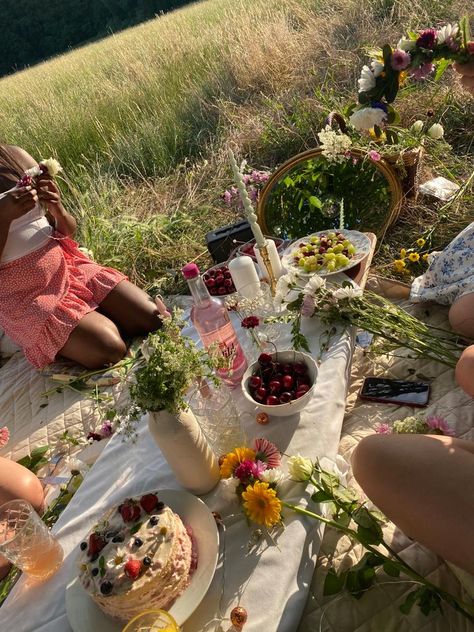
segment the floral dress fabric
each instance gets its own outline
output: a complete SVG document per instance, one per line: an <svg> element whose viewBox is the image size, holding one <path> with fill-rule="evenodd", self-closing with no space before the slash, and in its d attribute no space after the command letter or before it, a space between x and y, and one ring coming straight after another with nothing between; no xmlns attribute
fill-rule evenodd
<svg viewBox="0 0 474 632"><path fill-rule="evenodd" d="M416 302L432 301L442 304L451 305L463 295L474 292L474 222L471 222L442 252L430 254L428 270L421 276L414 280L411 288L410 299Z"/></svg>

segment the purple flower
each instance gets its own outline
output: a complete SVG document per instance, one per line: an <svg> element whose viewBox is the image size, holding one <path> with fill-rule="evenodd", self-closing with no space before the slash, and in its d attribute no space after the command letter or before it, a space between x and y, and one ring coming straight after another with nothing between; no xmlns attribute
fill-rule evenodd
<svg viewBox="0 0 474 632"><path fill-rule="evenodd" d="M314 296L308 295L306 295L304 299L302 304L301 311L302 316L309 318L313 316L315 309L315 305Z"/></svg>
<svg viewBox="0 0 474 632"><path fill-rule="evenodd" d="M381 160L381 156L380 153L375 150L370 150L368 153L369 158L374 161L377 162Z"/></svg>
<svg viewBox="0 0 474 632"><path fill-rule="evenodd" d="M379 423L375 428L375 432L379 434L392 434L392 429L390 425L386 423Z"/></svg>
<svg viewBox="0 0 474 632"><path fill-rule="evenodd" d="M430 62L426 62L420 66L411 70L410 76L414 79L419 80L425 79L428 75L432 73L434 69L434 65Z"/></svg>
<svg viewBox="0 0 474 632"><path fill-rule="evenodd" d="M252 202L256 203L258 201L259 193L257 189L255 187L251 186L250 186L248 190L249 196Z"/></svg>
<svg viewBox="0 0 474 632"><path fill-rule="evenodd" d="M114 431L113 427L110 421L105 421L107 422L104 422L100 430L100 434L104 437L109 437L113 435Z"/></svg>
<svg viewBox="0 0 474 632"><path fill-rule="evenodd" d="M254 479L259 479L262 473L267 469L267 464L259 460L255 461L245 460L235 469L234 475L239 478L241 482L245 484Z"/></svg>
<svg viewBox="0 0 474 632"><path fill-rule="evenodd" d="M259 318L256 316L252 316L252 315L242 319L241 324L242 327L248 329L252 329L259 326L260 322Z"/></svg>
<svg viewBox="0 0 474 632"><path fill-rule="evenodd" d="M417 46L421 48L428 49L433 49L435 45L437 37L437 31L434 29L424 29L420 34L416 42Z"/></svg>
<svg viewBox="0 0 474 632"><path fill-rule="evenodd" d="M388 113L388 109L387 104L381 101L375 101L371 103L371 108L380 109L386 113Z"/></svg>
<svg viewBox="0 0 474 632"><path fill-rule="evenodd" d="M222 196L224 201L226 205L230 206L232 202L232 195L230 191L226 190Z"/></svg>
<svg viewBox="0 0 474 632"><path fill-rule="evenodd" d="M407 68L411 61L410 55L406 52L400 49L396 49L392 54L391 61L391 65L393 69L397 71L401 71Z"/></svg>
<svg viewBox="0 0 474 632"><path fill-rule="evenodd" d="M251 180L251 176L248 174L244 174L242 178L243 181L245 185L247 185L249 184Z"/></svg>
<svg viewBox="0 0 474 632"><path fill-rule="evenodd" d="M453 429L449 425L444 418L436 416L430 416L426 418L426 424L430 430L427 434L437 434L449 436L455 436Z"/></svg>

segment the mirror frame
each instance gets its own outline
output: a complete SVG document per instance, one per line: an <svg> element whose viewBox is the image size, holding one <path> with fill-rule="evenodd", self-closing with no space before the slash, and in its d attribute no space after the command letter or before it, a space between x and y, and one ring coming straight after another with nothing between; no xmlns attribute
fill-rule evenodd
<svg viewBox="0 0 474 632"><path fill-rule="evenodd" d="M257 220L264 234L274 237L280 237L280 235L273 235L267 225L264 211L266 203L271 193L273 185L300 162L313 158L318 157L322 154L323 148L313 148L292 157L280 166L270 177L261 190L257 206ZM367 229L368 232L375 232L378 238L382 239L390 225L394 223L398 218L402 207L403 197L403 193L401 183L393 167L381 157L381 161L373 162L374 166L380 171L387 181L391 192L391 200L389 209L385 223L377 232ZM368 152L354 148L350 150L351 156L362 158L367 156Z"/></svg>

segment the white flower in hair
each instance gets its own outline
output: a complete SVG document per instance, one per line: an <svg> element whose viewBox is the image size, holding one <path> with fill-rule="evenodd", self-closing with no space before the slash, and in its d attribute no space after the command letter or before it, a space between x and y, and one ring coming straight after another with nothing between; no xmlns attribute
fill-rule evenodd
<svg viewBox="0 0 474 632"><path fill-rule="evenodd" d="M362 296L363 292L360 288L350 287L341 287L336 290L333 294L333 296L337 301L341 300L350 299Z"/></svg>

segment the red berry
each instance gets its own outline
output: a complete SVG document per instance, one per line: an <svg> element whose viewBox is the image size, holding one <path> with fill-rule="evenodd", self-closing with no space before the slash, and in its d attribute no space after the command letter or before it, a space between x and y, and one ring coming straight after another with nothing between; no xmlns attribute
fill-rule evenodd
<svg viewBox="0 0 474 632"><path fill-rule="evenodd" d="M277 379L270 380L269 387L272 394L278 394L281 389L281 385L282 387L281 381Z"/></svg>
<svg viewBox="0 0 474 632"><path fill-rule="evenodd" d="M217 293L219 295L224 295L228 293L225 287L222 286L218 288Z"/></svg>
<svg viewBox="0 0 474 632"><path fill-rule="evenodd" d="M136 521L140 517L141 511L139 505L132 501L125 501L120 508L120 512L124 522L131 522Z"/></svg>
<svg viewBox="0 0 474 632"><path fill-rule="evenodd" d="M263 387L259 387L261 388L256 389L254 396L258 401L262 401L266 398L267 394L267 389Z"/></svg>
<svg viewBox="0 0 474 632"><path fill-rule="evenodd" d="M206 272L206 276L211 277L215 277L216 271L212 269L211 269Z"/></svg>
<svg viewBox="0 0 474 632"><path fill-rule="evenodd" d="M130 559L125 563L124 569L125 575L129 578L133 580L137 579L141 573L142 569L142 561L134 559Z"/></svg>
<svg viewBox="0 0 474 632"><path fill-rule="evenodd" d="M282 373L291 375L293 372L293 368L291 364L284 364L282 369Z"/></svg>
<svg viewBox="0 0 474 632"><path fill-rule="evenodd" d="M228 289L231 289L233 287L233 283L232 279L228 278L227 277L224 281L224 287Z"/></svg>
<svg viewBox="0 0 474 632"><path fill-rule="evenodd" d="M305 364L303 363L296 363L293 368L295 374L301 376L305 375L307 372L307 368Z"/></svg>
<svg viewBox="0 0 474 632"><path fill-rule="evenodd" d="M255 389L257 389L261 387L262 381L261 377L255 375L250 378L249 383L250 388Z"/></svg>
<svg viewBox="0 0 474 632"><path fill-rule="evenodd" d="M92 533L89 537L88 549L87 554L92 557L98 554L105 546L108 542L104 538L97 533Z"/></svg>
<svg viewBox="0 0 474 632"><path fill-rule="evenodd" d="M280 397L280 402L283 403L281 404L290 402L292 398L292 393L287 391L282 393L281 393L279 397Z"/></svg>
<svg viewBox="0 0 474 632"><path fill-rule="evenodd" d="M284 375L281 381L282 382L282 386L285 390L289 391L293 387L294 381L294 380L293 376L286 374L288 375Z"/></svg>
<svg viewBox="0 0 474 632"><path fill-rule="evenodd" d="M229 270L227 266L223 266L220 268L220 272L225 275L224 276L228 273L229 273Z"/></svg>
<svg viewBox="0 0 474 632"><path fill-rule="evenodd" d="M266 353L261 353L258 358L258 361L260 365L269 365L272 361L272 357L270 354Z"/></svg>
<svg viewBox="0 0 474 632"><path fill-rule="evenodd" d="M142 496L140 500L140 504L143 509L148 513L150 513L157 507L158 503L158 496L155 494L147 494Z"/></svg>
<svg viewBox="0 0 474 632"><path fill-rule="evenodd" d="M229 271L225 271L223 274L224 278L227 279L231 279L231 273Z"/></svg>
<svg viewBox="0 0 474 632"><path fill-rule="evenodd" d="M308 376L298 376L297 380L296 381L296 386L298 390L300 387L301 386L310 384L310 381Z"/></svg>
<svg viewBox="0 0 474 632"><path fill-rule="evenodd" d="M211 277L212 278L205 279L205 284L208 289L211 288L213 288L215 285L215 279Z"/></svg>
<svg viewBox="0 0 474 632"><path fill-rule="evenodd" d="M280 404L280 402L279 398L274 395L269 395L266 400L266 404L271 406Z"/></svg>
<svg viewBox="0 0 474 632"><path fill-rule="evenodd" d="M301 393L303 394L307 392L310 388L310 386L306 384L299 386L297 390L297 393Z"/></svg>
<svg viewBox="0 0 474 632"><path fill-rule="evenodd" d="M223 284L224 280L224 276L221 274L217 274L215 278L215 282L218 286Z"/></svg>

